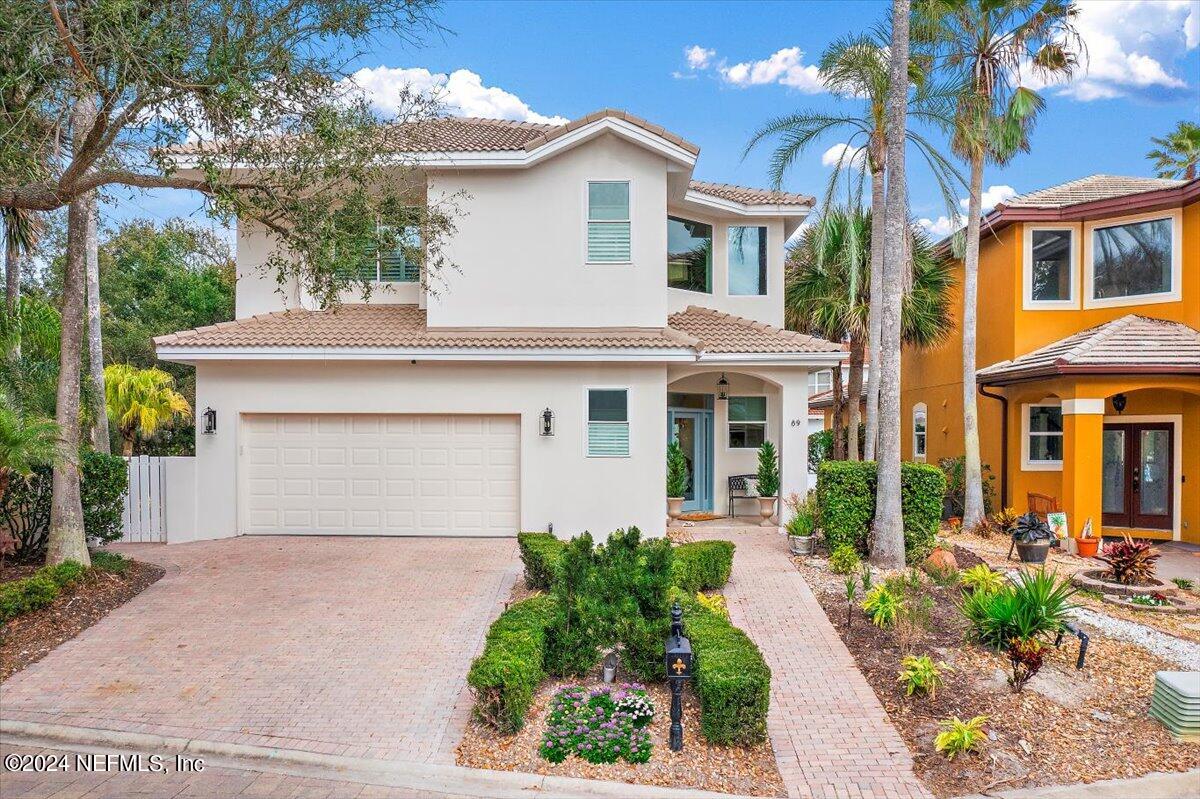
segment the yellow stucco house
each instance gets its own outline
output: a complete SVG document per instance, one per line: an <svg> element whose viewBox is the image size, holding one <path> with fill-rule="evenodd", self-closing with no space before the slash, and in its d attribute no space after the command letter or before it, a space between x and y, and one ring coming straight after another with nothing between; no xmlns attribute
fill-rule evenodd
<svg viewBox="0 0 1200 799"><path fill-rule="evenodd" d="M1089 518L1097 532L1200 543L1200 182L1095 175L1011 199L986 215L980 253L977 367L982 458L995 476L997 499L1024 512L1032 494L1047 497L1067 513L1071 535L1077 535ZM961 329L956 320L955 332L944 345L925 351L905 350L902 376L903 458L931 462L963 453ZM960 316L961 298L951 304Z"/></svg>

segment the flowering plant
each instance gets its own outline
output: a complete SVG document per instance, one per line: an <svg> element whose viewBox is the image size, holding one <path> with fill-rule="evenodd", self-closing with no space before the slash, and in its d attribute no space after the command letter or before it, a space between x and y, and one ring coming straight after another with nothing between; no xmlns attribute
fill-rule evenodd
<svg viewBox="0 0 1200 799"><path fill-rule="evenodd" d="M552 762L561 763L572 753L592 763L613 763L620 759L633 763L643 763L649 760L652 748L650 733L646 728L653 717L655 707L642 686L635 684L623 684L615 692L607 687L588 690L578 685L567 686L559 691L551 701L547 727L540 750L542 756Z"/></svg>
<svg viewBox="0 0 1200 799"><path fill-rule="evenodd" d="M1170 604L1169 598L1160 593L1156 592L1151 594L1134 595L1129 601L1135 604L1147 606L1165 606Z"/></svg>

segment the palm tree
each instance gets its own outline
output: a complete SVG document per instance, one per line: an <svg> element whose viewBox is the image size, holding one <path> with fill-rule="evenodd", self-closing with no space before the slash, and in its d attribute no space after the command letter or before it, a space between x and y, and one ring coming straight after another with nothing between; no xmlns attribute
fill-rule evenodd
<svg viewBox="0 0 1200 799"><path fill-rule="evenodd" d="M0 314L0 393L4 393L12 403L27 415L53 417L55 413L60 339L60 317L58 311L47 302L32 296L20 296L14 312Z"/></svg>
<svg viewBox="0 0 1200 799"><path fill-rule="evenodd" d="M6 307L10 313L15 309L20 290L20 268L21 256L29 254L37 245L42 229L40 221L31 211L4 206L0 210L0 217L4 224L5 263L6 277Z"/></svg>
<svg viewBox="0 0 1200 799"><path fill-rule="evenodd" d="M1180 121L1174 130L1165 137L1150 139L1158 147L1147 153L1147 158L1154 160L1156 173L1159 178L1176 179L1180 177L1188 181L1196 179L1197 165L1200 161L1200 125L1187 121Z"/></svg>
<svg viewBox="0 0 1200 799"><path fill-rule="evenodd" d="M118 427L123 441L123 456L132 456L136 439L150 437L162 426L177 417L190 418L192 409L186 399L174 389L174 377L157 368L140 369L126 364L112 364L105 369L106 403L109 416Z"/></svg>
<svg viewBox="0 0 1200 799"><path fill-rule="evenodd" d="M746 155L763 140L777 138L779 142L771 157L769 168L772 184L779 189L789 168L819 140L835 132L847 145L836 163L827 188L824 205L828 208L839 180L853 170L860 177L850 205L859 205L865 166L871 177L871 206L874 225L870 255L870 275L877 286L882 279L883 235L886 160L885 139L885 104L889 84L886 35L877 31L843 38L827 47L818 63L821 77L831 91L844 97L863 99L857 113L838 114L804 111L772 119L754 134L745 150ZM914 63L909 65L908 78L920 88L910 99L910 112L915 118L938 127L949 127L952 121L945 92L928 85L921 69ZM957 188L966 184L955 168L924 136L910 129L904 136L926 160L949 209L955 208ZM873 459L877 432L879 332L879 297L870 314L867 342L871 360L868 379L865 457ZM851 404L850 438L858 438L858 404ZM857 289L856 282L848 287L853 294ZM865 160L859 152L861 146L865 151ZM852 441L851 452L858 452Z"/></svg>
<svg viewBox="0 0 1200 799"><path fill-rule="evenodd" d="M962 377L966 493L963 524L970 527L984 519L975 373L976 369L978 269L984 163L1003 165L1029 146L1028 135L1045 101L1022 78L1032 73L1043 81L1068 79L1075 70L1084 45L1073 23L1079 12L1072 0L1014 0L1002 3L985 0L916 0L913 17L913 36L919 47L958 89L951 146L970 166L969 201L964 259Z"/></svg>
<svg viewBox="0 0 1200 799"><path fill-rule="evenodd" d="M870 277L866 253L872 249L873 213L863 208L834 207L828 210L815 225L806 229L790 256L785 279L785 317L787 326L832 340L849 342L849 402L856 406L863 382L864 350L872 308L877 298ZM901 333L904 344L922 349L943 341L953 327L948 307L954 281L948 264L934 255L932 244L924 232L914 227L911 231L912 286L902 299ZM842 421L838 412L842 392L836 391L834 439L840 442ZM858 459L854 446L849 447L849 459ZM850 424L858 424L854 416Z"/></svg>
<svg viewBox="0 0 1200 799"><path fill-rule="evenodd" d="M34 467L52 464L56 458L58 431L57 425L49 419L25 416L5 394L0 393L0 498L5 496L12 474L29 477Z"/></svg>

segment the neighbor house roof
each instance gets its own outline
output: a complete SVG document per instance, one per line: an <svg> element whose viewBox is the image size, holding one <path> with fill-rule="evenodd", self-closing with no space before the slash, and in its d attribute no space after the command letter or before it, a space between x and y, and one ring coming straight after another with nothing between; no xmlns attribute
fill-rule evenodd
<svg viewBox="0 0 1200 799"><path fill-rule="evenodd" d="M747 205L813 205L815 198L802 194L745 187L735 185L696 181L691 181L689 185L690 190L703 194Z"/></svg>
<svg viewBox="0 0 1200 799"><path fill-rule="evenodd" d="M1155 373L1200 374L1200 332L1182 323L1130 314L1064 338L1014 359L1000 362L977 371L977 382L996 385L1044 377L1072 374L1136 374Z"/></svg>
<svg viewBox="0 0 1200 799"><path fill-rule="evenodd" d="M1010 208L1061 208L1084 203L1127 196L1185 185L1189 181L1096 174L1014 197L997 205L997 209Z"/></svg>
<svg viewBox="0 0 1200 799"><path fill-rule="evenodd" d="M381 349L590 349L634 349L677 350L680 354L735 353L807 354L841 351L839 345L806 335L782 330L754 321L693 306L670 317L667 328L643 328L429 329L425 310L413 305L381 305L347 304L334 309L280 311L156 337L155 346L167 350L283 350L364 348Z"/></svg>
<svg viewBox="0 0 1200 799"><path fill-rule="evenodd" d="M832 408L834 404L834 399L833 390L830 389L810 396L809 401L809 406L810 410L824 410ZM867 396L868 385L865 380L860 392L860 401L865 401Z"/></svg>

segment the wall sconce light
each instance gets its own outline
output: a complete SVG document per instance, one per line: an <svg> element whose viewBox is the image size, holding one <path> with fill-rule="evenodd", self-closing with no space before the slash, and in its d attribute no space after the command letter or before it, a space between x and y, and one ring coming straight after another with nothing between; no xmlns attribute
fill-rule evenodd
<svg viewBox="0 0 1200 799"><path fill-rule="evenodd" d="M216 412L210 407L206 407L202 414L203 424L202 433L210 435L216 433Z"/></svg>
<svg viewBox="0 0 1200 799"><path fill-rule="evenodd" d="M1127 397L1122 393L1118 393L1112 397L1112 405L1118 414L1122 414L1127 404Z"/></svg>
<svg viewBox="0 0 1200 799"><path fill-rule="evenodd" d="M554 413L548 407L541 413L541 436L554 436Z"/></svg>
<svg viewBox="0 0 1200 799"><path fill-rule="evenodd" d="M728 399L728 391L729 383L724 372L717 383L717 387L718 391L717 395L717 399L723 401Z"/></svg>

